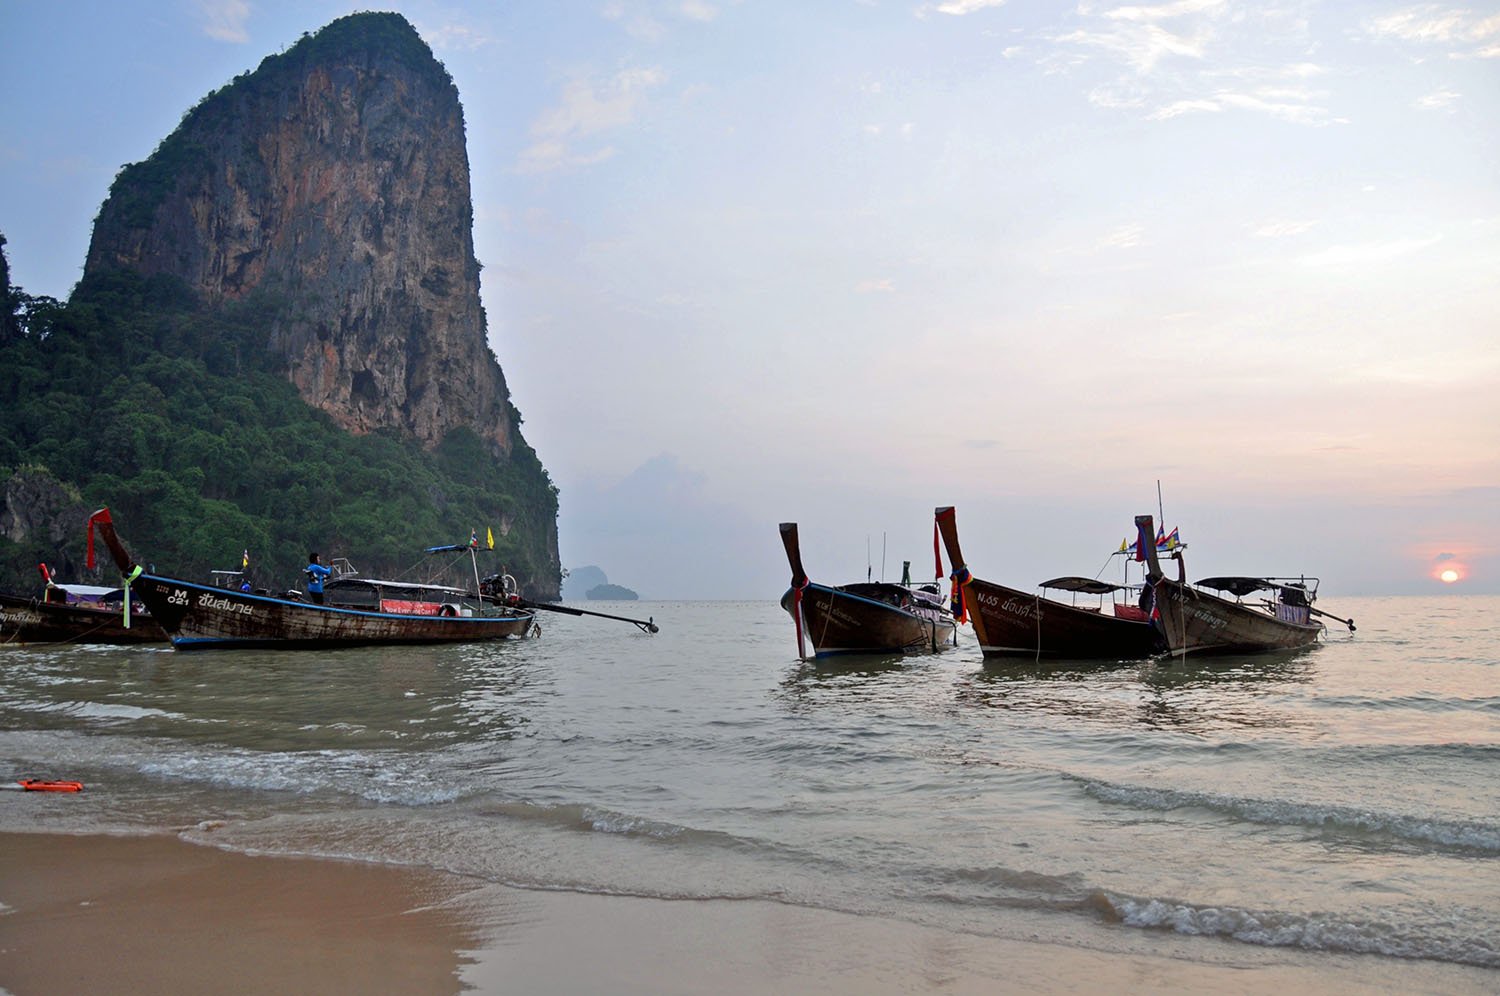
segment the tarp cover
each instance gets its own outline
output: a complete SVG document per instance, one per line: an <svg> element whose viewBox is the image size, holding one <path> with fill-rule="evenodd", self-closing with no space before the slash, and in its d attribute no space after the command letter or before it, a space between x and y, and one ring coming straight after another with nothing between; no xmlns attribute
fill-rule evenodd
<svg viewBox="0 0 1500 996"><path fill-rule="evenodd" d="M1121 586L1093 579L1073 576L1056 578L1051 580L1042 582L1039 587L1090 594L1101 595L1120 590Z"/></svg>
<svg viewBox="0 0 1500 996"><path fill-rule="evenodd" d="M1213 577L1197 581L1198 586L1222 591L1226 591L1239 597L1247 595L1260 590L1270 590L1279 586L1263 578L1241 577Z"/></svg>

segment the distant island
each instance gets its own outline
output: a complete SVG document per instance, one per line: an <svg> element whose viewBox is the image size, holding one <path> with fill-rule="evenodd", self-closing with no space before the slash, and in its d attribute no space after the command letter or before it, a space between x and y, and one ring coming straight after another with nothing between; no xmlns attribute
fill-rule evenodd
<svg viewBox="0 0 1500 996"><path fill-rule="evenodd" d="M619 585L606 583L594 587L588 590L585 597L590 600L624 600L631 601L638 600L639 596L635 591Z"/></svg>
<svg viewBox="0 0 1500 996"><path fill-rule="evenodd" d="M566 600L583 598L591 600L619 600L632 601L639 600L638 593L626 587L611 583L602 569L595 565L570 568L565 574L562 585L562 599Z"/></svg>

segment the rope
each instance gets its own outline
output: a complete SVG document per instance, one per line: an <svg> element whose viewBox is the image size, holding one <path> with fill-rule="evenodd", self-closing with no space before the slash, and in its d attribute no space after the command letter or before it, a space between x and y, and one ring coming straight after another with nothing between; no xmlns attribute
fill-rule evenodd
<svg viewBox="0 0 1500 996"><path fill-rule="evenodd" d="M1039 664L1041 649L1041 623L1042 599L1039 593L1034 596L1035 602L1035 626L1036 630L1034 664Z"/></svg>

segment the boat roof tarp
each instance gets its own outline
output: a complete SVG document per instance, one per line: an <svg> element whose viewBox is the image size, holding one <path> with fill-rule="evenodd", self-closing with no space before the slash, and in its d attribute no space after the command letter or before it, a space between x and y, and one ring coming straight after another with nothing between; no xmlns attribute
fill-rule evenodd
<svg viewBox="0 0 1500 996"><path fill-rule="evenodd" d="M1066 576L1052 579L1041 583L1039 587L1088 594L1101 595L1116 591L1122 590L1122 586L1094 579L1074 576Z"/></svg>
<svg viewBox="0 0 1500 996"><path fill-rule="evenodd" d="M424 552L429 553L452 552L466 551L472 548L471 544L453 544L426 548Z"/></svg>
<svg viewBox="0 0 1500 996"><path fill-rule="evenodd" d="M1198 586L1228 592L1240 597L1262 590L1272 590L1279 586L1266 579L1262 578L1232 576L1206 578L1197 582Z"/></svg>
<svg viewBox="0 0 1500 996"><path fill-rule="evenodd" d="M464 589L453 586L411 582L360 578L343 578L325 582L325 589L362 588L409 590L413 591L464 594Z"/></svg>

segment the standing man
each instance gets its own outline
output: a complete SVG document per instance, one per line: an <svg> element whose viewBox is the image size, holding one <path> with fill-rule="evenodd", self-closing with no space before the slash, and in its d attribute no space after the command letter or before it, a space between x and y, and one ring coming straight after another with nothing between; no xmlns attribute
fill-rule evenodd
<svg viewBox="0 0 1500 996"><path fill-rule="evenodd" d="M316 551L309 554L309 564L305 569L308 579L307 592L311 601L321 606L324 602L323 580L331 574L330 569L322 565L319 561L319 555Z"/></svg>

